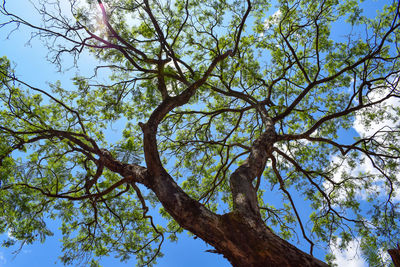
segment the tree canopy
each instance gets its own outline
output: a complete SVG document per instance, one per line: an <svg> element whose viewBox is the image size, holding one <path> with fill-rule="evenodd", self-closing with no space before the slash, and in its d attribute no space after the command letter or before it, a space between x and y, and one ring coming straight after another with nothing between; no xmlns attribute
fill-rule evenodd
<svg viewBox="0 0 400 267"><path fill-rule="evenodd" d="M328 264L334 260L328 249L335 244L343 248L356 239L364 256L371 266L389 265L386 251L400 242L400 176L400 129L399 74L400 14L398 1L388 1L375 13L367 13L363 8L376 2L351 0L298 0L260 1L136 0L34 1L35 11L42 16L42 23L37 25L12 12L2 0L0 26L11 32L25 26L31 29L33 38L40 38L49 50L49 60L61 69L65 58L72 58L77 62L82 53L89 52L99 60L92 77L77 76L73 78L74 87L67 87L55 80L46 89L20 79L7 58L0 58L0 232L10 232L13 237L2 244L9 247L19 240L25 244L44 239L53 233L46 227L47 217L61 222L64 252L61 258L64 264L89 263L96 265L96 258L115 253L124 261L135 255L138 265L153 265L162 253L162 244L166 238L175 240L178 233L187 230L205 241L236 266L325 266L312 256L315 246L326 248ZM115 142L106 130L117 121L125 125L120 131L122 138ZM169 223L163 228L149 214L149 209L157 209ZM288 243L299 244L308 252L302 252Z"/></svg>

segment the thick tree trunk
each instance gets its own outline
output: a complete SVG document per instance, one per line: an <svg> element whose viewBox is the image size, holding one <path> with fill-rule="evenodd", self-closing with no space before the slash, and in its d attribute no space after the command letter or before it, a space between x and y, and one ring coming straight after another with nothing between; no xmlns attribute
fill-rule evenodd
<svg viewBox="0 0 400 267"><path fill-rule="evenodd" d="M242 218L239 214L231 213L221 216L221 221L219 227L224 234L223 242L213 245L219 251L230 261L233 266L293 266L328 266L328 265L306 253L303 252L274 234L271 230L267 228L263 222L259 222Z"/></svg>
<svg viewBox="0 0 400 267"><path fill-rule="evenodd" d="M276 235L269 229L261 219L256 217L251 214L242 214L235 212L222 215L216 215L194 200L189 197L173 180L166 172L164 176L155 178L152 183L152 188L159 199L162 199L163 206L174 219L185 229L190 231L206 242L214 247L218 253L222 254L234 266L240 267L263 266L275 266L280 267L291 266L295 267L302 266L329 266L323 262L302 251Z"/></svg>

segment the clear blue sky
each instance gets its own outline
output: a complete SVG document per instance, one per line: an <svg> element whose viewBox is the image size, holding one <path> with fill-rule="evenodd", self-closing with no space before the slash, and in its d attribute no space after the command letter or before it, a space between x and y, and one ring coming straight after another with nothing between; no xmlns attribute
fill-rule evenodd
<svg viewBox="0 0 400 267"><path fill-rule="evenodd" d="M47 51L38 40L32 41L30 45L27 45L30 35L30 30L22 27L11 35L9 41L5 38L11 28L0 29L0 56L7 56L10 60L16 64L16 72L19 78L37 87L41 87L45 89L47 81L53 82L59 79L63 84L70 85L70 79L77 70L72 69L63 73L57 72L56 66L50 64L46 61ZM176 243L165 241L162 251L166 255L158 260L159 264L156 266L172 266L176 267L183 266L230 266L226 260L220 255L204 252L212 247L206 245L201 239L194 239L183 232L179 237L179 241ZM61 254L61 244L58 240L62 237L57 232L58 223L51 223L51 229L55 231L55 236L48 238L44 244L37 243L33 245L25 246L19 254L14 257L11 249L0 248L0 267L23 267L27 266L34 267L39 267L56 266L60 265L58 258ZM14 0L9 3L13 11L22 16L38 21L29 5L28 1L24 0ZM84 56L79 62L80 68L79 72L89 74L94 63L94 60L88 56ZM110 266L116 267L121 266L134 266L135 260L130 261L129 264L121 263L113 257L105 258L101 262L105 267ZM317 251L316 256L321 258L323 254L322 250ZM375 8L374 4L367 7L373 12ZM116 132L114 133L117 135L121 134Z"/></svg>

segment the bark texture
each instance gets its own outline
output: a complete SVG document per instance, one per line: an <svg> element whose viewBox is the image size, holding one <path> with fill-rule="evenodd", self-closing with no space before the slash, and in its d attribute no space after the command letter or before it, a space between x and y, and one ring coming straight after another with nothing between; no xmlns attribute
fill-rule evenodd
<svg viewBox="0 0 400 267"><path fill-rule="evenodd" d="M233 266L321 266L328 266L328 265L310 255L303 252L274 234L270 229L268 229L262 221L254 221L243 218L239 215L235 213L231 213L221 216L220 226L224 234L223 241L214 246L230 261Z"/></svg>

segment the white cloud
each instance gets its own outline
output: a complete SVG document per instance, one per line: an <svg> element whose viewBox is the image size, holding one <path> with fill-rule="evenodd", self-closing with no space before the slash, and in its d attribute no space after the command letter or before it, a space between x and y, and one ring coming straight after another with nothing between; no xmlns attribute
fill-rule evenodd
<svg viewBox="0 0 400 267"><path fill-rule="evenodd" d="M361 253L359 245L359 241L356 239L351 241L350 241L346 249L342 251L334 245L331 245L332 253L336 258L335 263L340 267L366 267L368 266L365 260L360 257ZM338 243L340 243L341 239L339 237L338 239Z"/></svg>
<svg viewBox="0 0 400 267"><path fill-rule="evenodd" d="M270 29L273 25L277 25L280 21L282 16L282 12L278 9L274 14L265 20L264 24L265 30L266 30Z"/></svg>
<svg viewBox="0 0 400 267"><path fill-rule="evenodd" d="M377 119L373 120L370 124L365 124L366 117L361 113L356 114L356 117L354 122L353 127L361 137L371 136L381 129L392 126L399 123L399 118L396 116L394 108L400 108L400 98L392 97L379 104L374 108L369 109L370 112L377 112L378 110L385 109L385 111L383 119ZM374 88L371 92L367 95L370 101L377 101L384 98L388 94L395 88L398 92L400 87L398 83L400 80L399 78L394 78L394 80L391 84L387 81L387 86L382 86Z"/></svg>
<svg viewBox="0 0 400 267"><path fill-rule="evenodd" d="M373 165L370 159L364 155L361 155L352 168L348 156L344 159L337 155L331 157L332 167L337 167L331 179L335 182L343 181L345 174L352 176L357 176L360 174L364 176L371 176L372 183L368 188L359 190L355 196L364 201L369 196L373 196L377 198L387 198L387 187L383 178L378 178L379 172ZM387 144L386 133L378 131L389 130L389 127L398 126L400 122L400 118L396 114L394 108L400 107L400 102L399 98L392 97L378 105L378 106L369 110L371 112L376 112L380 109L385 109L385 113L367 124L365 114L360 113L356 115L353 127L361 137L367 138L373 136L379 142ZM344 266L349 267L361 267L368 266L367 262L361 257L361 251L359 245L359 239L357 238L350 242L345 250L341 250L334 244L330 245L333 254L336 258L335 263L340 267ZM376 101L383 98L389 93L390 87L376 89L368 94L369 101ZM345 187L335 188L337 195L337 200L339 203L345 199L347 191ZM332 190L332 185L327 180L323 186L328 193ZM391 201L400 201L400 188L395 188L397 194ZM389 259L388 253L380 251L384 261ZM338 237L338 244L342 240ZM398 85L393 85L398 88ZM393 140L388 141L393 143Z"/></svg>
<svg viewBox="0 0 400 267"><path fill-rule="evenodd" d="M276 12L266 19L265 18L264 25L264 31L266 31L270 29L273 25L277 25L280 21L282 16L282 12L278 9ZM264 35L263 31L261 34L260 32L260 37L263 37ZM280 46L278 45L277 45L278 47Z"/></svg>
<svg viewBox="0 0 400 267"><path fill-rule="evenodd" d="M386 131L394 126L399 127L400 123L400 119L396 114L395 108L400 108L400 102L399 98L391 97L373 108L369 108L369 112L378 113L378 111L384 109L385 111L383 116L379 116L369 123L366 123L366 115L361 113L356 114L353 127L362 138L374 136L374 139L381 143L387 143L386 138L387 134L382 131ZM395 89L398 94L399 84L399 78L395 77L391 83L387 82L387 86L375 87L368 95L369 101L377 101L383 98L395 88ZM355 169L352 174L356 174L360 172L372 174L379 174L379 172L373 165L370 159L364 155L361 160L365 161ZM375 179L373 186L367 191L375 192L379 195L385 196L384 179ZM400 201L400 188L395 188L396 192L396 196L392 199L395 201ZM363 199L367 198L365 192L361 194Z"/></svg>
<svg viewBox="0 0 400 267"><path fill-rule="evenodd" d="M365 123L365 116L361 114L356 115L356 118L354 122L353 127L361 137L368 137L372 136L377 133L379 133L375 136L379 138L383 135L378 131L386 130L398 123L399 118L395 118L395 112L392 107L398 107L400 103L395 103L393 98L388 100L384 102L385 106L382 107L387 109L386 110L384 115L385 117L381 119L381 118L372 121L368 124ZM372 111L377 113L377 110Z"/></svg>
<svg viewBox="0 0 400 267"><path fill-rule="evenodd" d="M362 163L355 167L351 167L350 162L349 164L348 158L342 158L337 155L331 157L330 163L331 161L331 166L333 173L331 180L336 183L339 183L345 179L346 179L347 175L355 176L365 168ZM336 204L345 201L347 193L347 188L343 186L334 188L334 185L330 181L326 180L323 184L325 190L329 195L334 189L335 193L335 200ZM366 170L363 171L366 172Z"/></svg>
<svg viewBox="0 0 400 267"><path fill-rule="evenodd" d="M385 179L381 178L379 179L377 178L380 173L373 165L370 159L362 154L359 161L356 166L352 168L349 163L349 159L347 158L343 159L338 156L331 156L331 165L332 167L336 166L336 168L332 178L333 181L337 183L341 182L349 176L356 177L361 175L367 177L364 179L373 179L372 184L370 184L368 188L359 189L356 193L356 197L360 200L367 200L367 196L373 196L380 199L387 198L387 189L385 185ZM339 203L346 200L347 191L346 187L336 187L335 190L336 196L335 200ZM326 192L330 193L333 189L333 185L329 181L325 181L323 185ZM400 200L400 188L395 188L396 194L392 197L392 201L396 202ZM373 177L371 178L366 178L368 177Z"/></svg>

